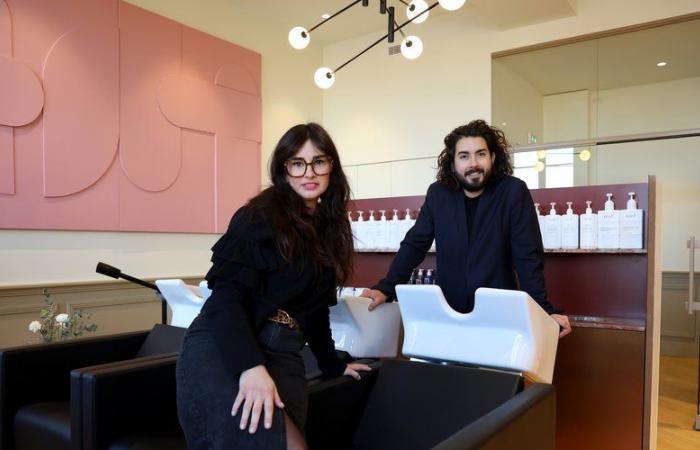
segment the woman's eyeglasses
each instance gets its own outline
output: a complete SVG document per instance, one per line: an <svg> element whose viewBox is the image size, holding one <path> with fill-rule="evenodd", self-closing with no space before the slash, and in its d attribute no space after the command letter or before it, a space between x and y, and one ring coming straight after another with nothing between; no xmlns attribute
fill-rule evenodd
<svg viewBox="0 0 700 450"><path fill-rule="evenodd" d="M308 166L311 166L312 171L315 175L320 176L330 174L332 167L332 159L327 156L322 156L320 157L314 157L312 162L307 162L302 158L291 158L285 161L285 168L288 175L292 177L303 177L306 173Z"/></svg>

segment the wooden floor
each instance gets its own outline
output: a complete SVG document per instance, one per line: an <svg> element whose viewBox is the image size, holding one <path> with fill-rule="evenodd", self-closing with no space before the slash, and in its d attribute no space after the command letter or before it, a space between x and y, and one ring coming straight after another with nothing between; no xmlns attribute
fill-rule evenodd
<svg viewBox="0 0 700 450"><path fill-rule="evenodd" d="M660 368L659 402L658 419L658 450L700 449L700 431L693 431L694 422L697 412L698 359L693 358L661 357Z"/></svg>

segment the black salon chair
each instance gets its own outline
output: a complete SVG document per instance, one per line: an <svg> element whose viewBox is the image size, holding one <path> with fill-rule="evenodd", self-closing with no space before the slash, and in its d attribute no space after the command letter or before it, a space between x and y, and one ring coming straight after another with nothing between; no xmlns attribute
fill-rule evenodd
<svg viewBox="0 0 700 450"><path fill-rule="evenodd" d="M71 437L82 434L77 418L81 415L81 389L72 389L70 385L77 386L78 380L71 376L71 371L83 367L100 365L107 368L128 360L149 362L178 352L185 329L158 324L150 331L138 332L11 348L0 351L0 443L3 449L42 449L60 450L80 447L71 444Z"/></svg>
<svg viewBox="0 0 700 450"><path fill-rule="evenodd" d="M309 405L306 433L309 449L416 450L432 449L445 450L483 449L496 450L515 449L554 450L555 394L552 385L535 384L523 390L523 379L519 375L472 368L395 360L369 362L374 370L364 374L359 382L348 377L314 379L308 383ZM175 358L164 358L157 362L103 369L90 368L80 370L84 388L93 397L91 410L84 409L83 428L86 449L133 450L185 449L185 443L175 418L174 385Z"/></svg>

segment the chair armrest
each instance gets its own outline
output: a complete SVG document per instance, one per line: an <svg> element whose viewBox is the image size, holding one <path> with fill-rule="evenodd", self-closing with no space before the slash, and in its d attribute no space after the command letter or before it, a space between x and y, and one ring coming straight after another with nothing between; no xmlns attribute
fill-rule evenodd
<svg viewBox="0 0 700 450"><path fill-rule="evenodd" d="M93 365L115 360L131 358L136 353L148 334L148 330L114 335L91 337L59 342L16 347L0 350L0 448L11 448L13 422L17 410L24 405L48 401L69 401L69 372L76 368Z"/></svg>
<svg viewBox="0 0 700 450"><path fill-rule="evenodd" d="M82 450L91 450L108 447L109 443L122 436L142 432L156 432L179 427L177 418L175 371L177 353L137 358L119 363L84 368L73 371L71 375L71 420L72 430L79 435ZM75 443L77 435L73 433Z"/></svg>
<svg viewBox="0 0 700 450"><path fill-rule="evenodd" d="M463 450L467 449L500 450L512 449L525 450L555 450L556 402L555 389L552 385L539 383L531 386L479 419L473 422L437 445L433 450Z"/></svg>

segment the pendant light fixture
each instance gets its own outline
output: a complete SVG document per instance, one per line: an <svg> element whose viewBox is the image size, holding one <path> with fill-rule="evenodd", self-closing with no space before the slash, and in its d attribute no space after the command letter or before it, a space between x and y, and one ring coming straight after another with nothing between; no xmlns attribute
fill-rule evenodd
<svg viewBox="0 0 700 450"><path fill-rule="evenodd" d="M430 10L438 6L450 11L456 10L465 4L466 0L439 0L430 5L424 0L411 0L409 4L402 0L397 0L406 5L406 15L408 20L400 24L395 21L395 7L387 5L387 0L379 0L379 13L388 16L388 32L383 36L344 63L334 69L323 67L317 69L314 75L314 81L319 88L326 89L330 88L335 82L335 74L347 65L386 39L390 43L394 42L394 35L396 31L400 32L403 38L400 45L401 53L406 59L412 60L417 58L423 53L423 42L419 37L412 35L406 36L402 29L410 23L422 23L428 18ZM301 50L309 45L311 38L311 33L329 21L360 3L365 7L369 6L369 0L355 0L340 10L326 18L308 30L300 25L291 29L288 35L288 41L293 48Z"/></svg>

